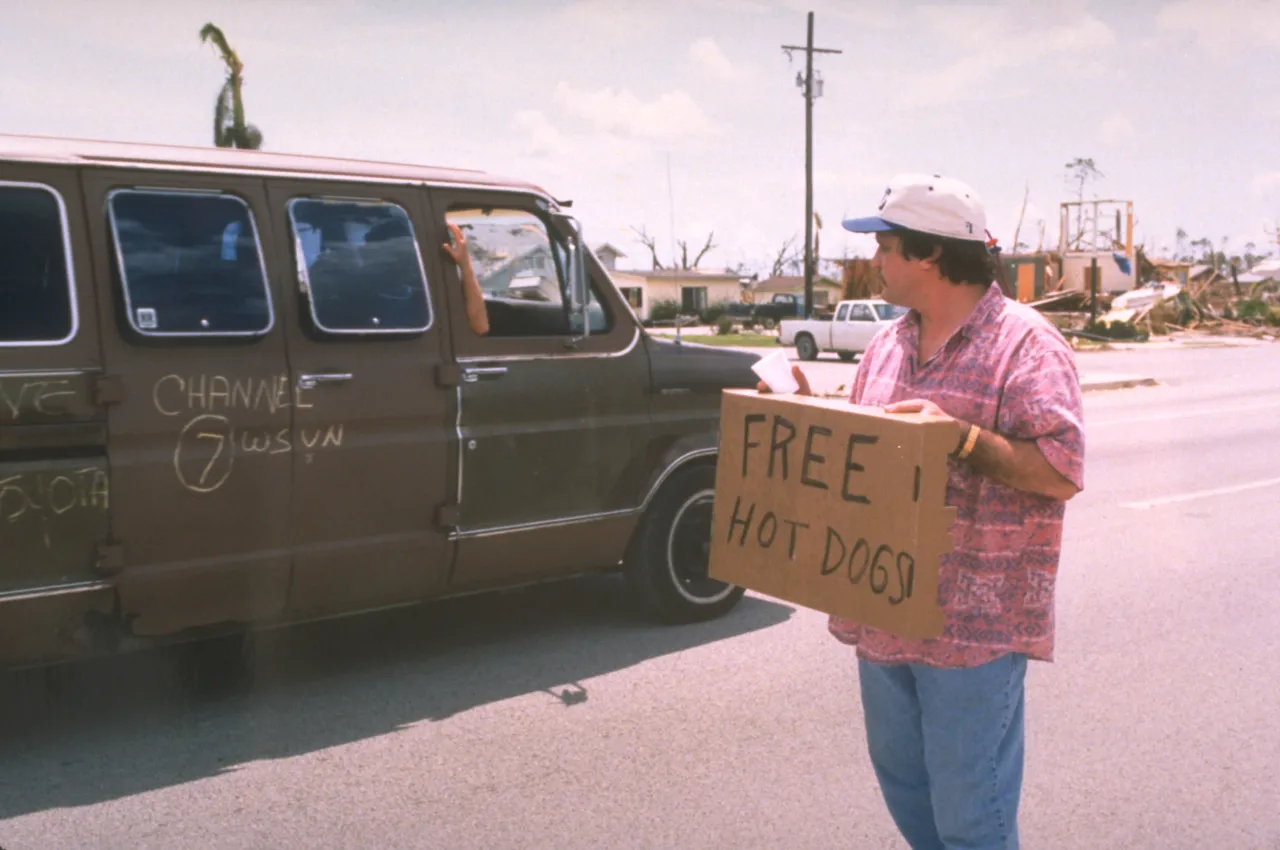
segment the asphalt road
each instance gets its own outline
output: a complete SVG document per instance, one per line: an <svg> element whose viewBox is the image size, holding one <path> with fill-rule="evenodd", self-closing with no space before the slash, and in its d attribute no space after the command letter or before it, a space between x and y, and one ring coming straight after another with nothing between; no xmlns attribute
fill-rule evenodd
<svg viewBox="0 0 1280 850"><path fill-rule="evenodd" d="M867 765L853 653L827 637L823 615L751 595L730 617L700 626L661 629L635 618L617 581L592 580L296 629L264 641L254 690L215 698L181 690L164 653L78 669L50 695L33 676L6 681L0 721L0 845L9 850L60 848L556 848L901 848ZM1257 348L1081 354L1084 367L1150 374L1162 386L1089 394L1087 490L1069 507L1058 601L1058 659L1029 673L1029 755L1022 824L1025 848L1275 850L1280 847L1280 534L1280 344Z"/></svg>

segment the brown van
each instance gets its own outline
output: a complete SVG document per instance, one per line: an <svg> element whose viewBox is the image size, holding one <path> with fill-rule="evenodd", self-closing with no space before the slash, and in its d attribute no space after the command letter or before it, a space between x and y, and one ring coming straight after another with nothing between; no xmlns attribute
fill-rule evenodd
<svg viewBox="0 0 1280 850"><path fill-rule="evenodd" d="M755 385L752 354L657 340L645 332L559 202L538 187L477 172L239 151L0 136L0 666L15 667L391 606L597 571L625 571L641 604L665 621L688 621L723 615L744 592L706 577L720 391ZM457 267L442 253L450 222L463 228L489 316L489 333L478 336L467 323Z"/></svg>

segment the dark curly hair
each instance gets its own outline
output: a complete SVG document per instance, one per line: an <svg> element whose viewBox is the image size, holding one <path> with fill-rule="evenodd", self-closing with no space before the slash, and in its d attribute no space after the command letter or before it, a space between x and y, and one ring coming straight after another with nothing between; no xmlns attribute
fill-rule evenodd
<svg viewBox="0 0 1280 850"><path fill-rule="evenodd" d="M996 260L985 242L944 237L896 227L892 232L900 236L900 251L905 258L910 260L931 258L940 249L937 264L941 276L955 284L990 285L997 276Z"/></svg>

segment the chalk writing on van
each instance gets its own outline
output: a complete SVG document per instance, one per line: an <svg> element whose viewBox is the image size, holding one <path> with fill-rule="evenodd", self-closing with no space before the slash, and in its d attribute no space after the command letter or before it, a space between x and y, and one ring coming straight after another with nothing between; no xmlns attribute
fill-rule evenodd
<svg viewBox="0 0 1280 850"><path fill-rule="evenodd" d="M50 519L83 512L106 513L110 503L109 481L106 471L98 466L71 470L39 470L7 475L0 473L0 530L33 522L42 522L44 526L43 534L45 548L51 548Z"/></svg>
<svg viewBox="0 0 1280 850"><path fill-rule="evenodd" d="M153 386L152 399L155 410L165 417L187 417L179 430L173 456L173 468L178 481L186 490L197 493L211 493L223 487L230 478L237 457L245 455L272 455L289 454L299 448L306 452L307 463L315 451L342 447L346 426L341 423L295 428L289 425L241 427L234 422L236 412L265 410L271 415L284 414L289 408L310 409L314 406L305 399L306 390L290 384L289 375L246 377L200 374L188 376L169 374L158 379Z"/></svg>
<svg viewBox="0 0 1280 850"><path fill-rule="evenodd" d="M0 379L0 422L15 424L33 416L50 416L60 412L57 400L76 396L71 381L64 379Z"/></svg>
<svg viewBox="0 0 1280 850"><path fill-rule="evenodd" d="M186 422L179 434L173 457L173 466L179 483L187 490L197 493L211 493L221 488L230 479L237 456L260 454L275 455L292 453L299 444L306 453L307 462L311 461L311 453L320 450L341 448L346 427L339 423L320 427L292 429L287 426L276 429L256 427L244 428L235 426L228 417L218 414L199 414Z"/></svg>
<svg viewBox="0 0 1280 850"><path fill-rule="evenodd" d="M304 400L305 389L295 386L291 388L288 374L263 377L229 378L222 375L200 375L185 376L170 374L159 378L153 386L152 397L155 410L165 416L176 417L186 412L210 412L241 410L266 410L271 413L294 406L300 409L310 409L313 405Z"/></svg>

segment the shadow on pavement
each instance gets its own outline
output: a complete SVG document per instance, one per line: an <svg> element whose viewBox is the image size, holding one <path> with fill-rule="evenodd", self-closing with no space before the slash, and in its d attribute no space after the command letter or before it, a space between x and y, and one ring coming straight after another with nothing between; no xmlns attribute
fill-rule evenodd
<svg viewBox="0 0 1280 850"><path fill-rule="evenodd" d="M232 655L230 641L137 654L0 678L0 789L0 820L53 808L88 805L209 777L253 761L285 758L385 734L405 725L438 720L490 703L541 691L555 710L567 710L591 698L585 681L653 659L787 622L795 609L748 595L730 615L708 623L663 627L638 618L621 581L611 577L595 577L256 634L249 665L209 661L214 652ZM222 684L191 676L193 657L203 660L198 669L229 674ZM246 680L230 683L241 669Z"/></svg>

